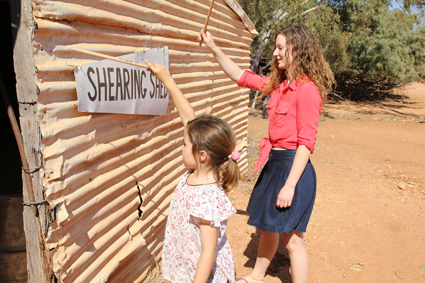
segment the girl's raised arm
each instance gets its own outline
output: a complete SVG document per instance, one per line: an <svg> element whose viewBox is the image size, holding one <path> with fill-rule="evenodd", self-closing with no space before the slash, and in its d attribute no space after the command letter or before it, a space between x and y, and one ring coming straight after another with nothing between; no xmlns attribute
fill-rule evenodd
<svg viewBox="0 0 425 283"><path fill-rule="evenodd" d="M210 32L205 32L202 29L197 41L199 41L202 39L206 46L209 48L223 70L229 77L231 79L236 82L240 79L244 71L226 55L222 52L220 48L215 45L213 38Z"/></svg>
<svg viewBox="0 0 425 283"><path fill-rule="evenodd" d="M153 66L148 60L144 60L148 66L150 71L156 75L157 77L164 85L168 90L172 98L181 118L184 125L186 127L189 120L196 118L195 112L186 97L185 97L172 78L170 73L167 67L163 65L155 63Z"/></svg>

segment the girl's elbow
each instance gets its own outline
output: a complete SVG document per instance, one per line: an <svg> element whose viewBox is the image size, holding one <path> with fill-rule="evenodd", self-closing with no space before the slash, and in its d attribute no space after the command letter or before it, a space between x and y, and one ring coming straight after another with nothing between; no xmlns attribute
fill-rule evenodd
<svg viewBox="0 0 425 283"><path fill-rule="evenodd" d="M209 259L213 258L213 260L216 256L216 248L217 246L213 244L209 245L201 246L201 257L209 258Z"/></svg>
<svg viewBox="0 0 425 283"><path fill-rule="evenodd" d="M240 79L242 76L244 72L244 71L240 69L240 70L237 71L239 72L235 72L231 78L233 81L237 83Z"/></svg>
<svg viewBox="0 0 425 283"><path fill-rule="evenodd" d="M216 246L211 245L211 246L206 247L202 247L201 250L201 255L203 255L203 254L209 257L210 256L214 256L215 258L216 252Z"/></svg>

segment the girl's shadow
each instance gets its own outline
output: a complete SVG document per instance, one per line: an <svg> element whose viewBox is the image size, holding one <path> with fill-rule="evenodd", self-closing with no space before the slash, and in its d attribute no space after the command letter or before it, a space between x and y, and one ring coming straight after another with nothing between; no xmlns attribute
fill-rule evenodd
<svg viewBox="0 0 425 283"><path fill-rule="evenodd" d="M280 279L282 283L292 283L291 275L289 271L290 267L290 261L288 253L285 247L284 241L281 233L280 235L279 240L279 245L276 253L272 260L270 265L266 273L266 276L276 277ZM255 233L251 233L251 240L248 245L243 254L250 259L245 263L244 267L254 268L255 262L256 260L258 247L261 235L261 231L257 228Z"/></svg>

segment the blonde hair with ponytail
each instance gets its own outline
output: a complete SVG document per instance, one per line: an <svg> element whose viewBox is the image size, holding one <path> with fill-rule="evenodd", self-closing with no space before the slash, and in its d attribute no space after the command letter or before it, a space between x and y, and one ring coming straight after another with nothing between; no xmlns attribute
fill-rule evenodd
<svg viewBox="0 0 425 283"><path fill-rule="evenodd" d="M190 141L192 144L192 152L195 157L200 151L205 151L210 157L210 164L216 175L217 180L220 180L222 188L225 192L228 192L238 185L240 174L238 163L230 157L236 146L236 138L230 126L223 120L211 115L205 115L194 119L188 122L187 126L187 130Z"/></svg>

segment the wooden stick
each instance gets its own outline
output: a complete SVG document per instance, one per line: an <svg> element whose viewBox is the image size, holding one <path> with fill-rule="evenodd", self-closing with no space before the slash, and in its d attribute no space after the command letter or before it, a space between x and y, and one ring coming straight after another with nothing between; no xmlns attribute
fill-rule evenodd
<svg viewBox="0 0 425 283"><path fill-rule="evenodd" d="M115 61L119 62L136 66L141 67L148 69L148 66L144 64L134 62L122 59L107 55L91 51L81 49L73 47L68 46L69 49L79 52L98 57Z"/></svg>
<svg viewBox="0 0 425 283"><path fill-rule="evenodd" d="M24 144L22 135L18 124L16 118L13 108L8 97L6 87L3 81L1 74L0 75L0 92L7 110L7 112L17 144L23 168L29 168L29 164L26 157ZM35 202L35 198L32 180L32 176L25 172L23 174L25 185L22 190L26 190L27 195L29 202ZM34 215L38 215L38 210L36 206L32 206L31 208L34 214Z"/></svg>
<svg viewBox="0 0 425 283"><path fill-rule="evenodd" d="M212 10L214 4L214 0L211 0L211 3L210 8L208 13L207 18L205 22L204 28L203 29L206 34L206 30L209 20ZM200 46L201 46L203 42L202 37L199 45Z"/></svg>

